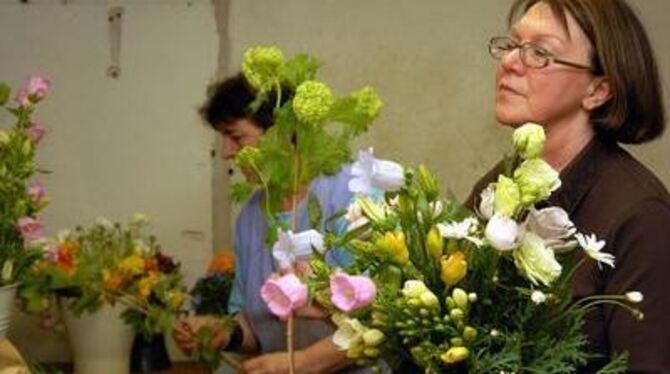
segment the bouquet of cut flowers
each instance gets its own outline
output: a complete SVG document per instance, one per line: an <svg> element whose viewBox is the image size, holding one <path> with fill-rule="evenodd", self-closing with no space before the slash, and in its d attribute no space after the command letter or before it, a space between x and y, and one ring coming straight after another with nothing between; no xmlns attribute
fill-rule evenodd
<svg viewBox="0 0 670 374"><path fill-rule="evenodd" d="M206 276L199 279L190 291L192 308L196 315L204 315L216 317L218 323L228 330L232 330L236 323L228 313L228 304L232 290L235 275L234 258L231 251L221 251L212 259ZM194 357L196 361L212 369L218 368L225 358L223 352L218 349L213 349L211 343L214 338L214 332L208 328L203 328L198 335L198 342ZM229 362L234 365L233 361Z"/></svg>
<svg viewBox="0 0 670 374"><path fill-rule="evenodd" d="M354 253L355 261L345 269L331 269L318 254L311 262L311 276L271 280L275 297L266 299L271 310L280 312L293 302L304 305L308 292L317 303L329 312L338 328L332 340L358 365L373 365L380 359L404 372L459 372L482 373L515 372L571 373L586 363L591 356L584 348L585 336L581 330L584 313L605 302L629 310L634 318L642 318L642 312L634 305L643 299L639 292L631 291L621 295L598 295L575 301L570 295L570 282L576 270L586 261L597 261L599 265L614 266L614 256L600 251L605 244L593 235L580 233L561 207L539 207L560 185L559 174L540 158L545 139L542 126L527 123L514 132L515 153L509 158L505 172L482 193L480 205L474 213L451 200L441 198L439 184L426 168L410 169L388 161L374 159L371 151L362 151L353 167L354 177L348 187L358 195L344 216L348 224L346 235L325 234L323 248L347 247ZM626 356L612 358L606 372L625 372Z"/></svg>
<svg viewBox="0 0 670 374"><path fill-rule="evenodd" d="M89 228L78 227L71 231L62 231L48 247L42 259L34 264L19 292L28 312L40 312L46 310L57 296L69 298L68 307L77 315L94 312L104 304L121 303L127 307L122 317L147 338L155 333L171 329L176 315L185 301L186 294L178 264L162 253L155 237L146 235L144 229L148 222L145 216L137 214L126 227L102 218Z"/></svg>
<svg viewBox="0 0 670 374"><path fill-rule="evenodd" d="M47 205L44 187L39 181L33 179L35 174L43 171L39 170L34 160L37 147L46 132L45 127L31 120L36 104L45 98L49 90L50 84L48 80L38 75L30 78L25 87L19 90L14 100L14 105L9 106L10 89L8 85L0 82L0 106L3 110L1 114L10 113L16 120L15 125L8 129L0 129L0 287L18 281L41 252L41 240L44 235L44 226L35 216Z"/></svg>

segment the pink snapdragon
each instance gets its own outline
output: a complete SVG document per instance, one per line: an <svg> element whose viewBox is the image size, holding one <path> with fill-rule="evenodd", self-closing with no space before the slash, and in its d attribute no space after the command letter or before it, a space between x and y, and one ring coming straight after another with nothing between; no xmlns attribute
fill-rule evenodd
<svg viewBox="0 0 670 374"><path fill-rule="evenodd" d="M370 278L363 276L352 276L342 272L337 272L330 277L331 301L337 308L344 312L351 312L366 307L372 303L376 295L376 287L374 283Z"/></svg>
<svg viewBox="0 0 670 374"><path fill-rule="evenodd" d="M274 277L267 280L260 290L262 298L272 313L282 320L288 319L296 309L303 307L307 304L308 291L306 285L302 283L298 277L293 272L280 277Z"/></svg>
<svg viewBox="0 0 670 374"><path fill-rule="evenodd" d="M22 236L25 240L32 241L37 240L43 238L45 234L44 225L37 220L31 217L26 216L19 219L18 222L18 228Z"/></svg>
<svg viewBox="0 0 670 374"><path fill-rule="evenodd" d="M19 106L26 107L43 99L48 93L50 86L50 81L46 78L40 75L36 75L30 77L27 83L23 88L19 90L15 99Z"/></svg>
<svg viewBox="0 0 670 374"><path fill-rule="evenodd" d="M40 124L36 123L31 123L27 128L26 130L27 134L35 144L39 143L46 133L47 131L46 127Z"/></svg>
<svg viewBox="0 0 670 374"><path fill-rule="evenodd" d="M42 183L38 181L35 181L30 184L27 189L27 192L31 199L33 203L37 204L38 203L44 198L45 194L45 189Z"/></svg>

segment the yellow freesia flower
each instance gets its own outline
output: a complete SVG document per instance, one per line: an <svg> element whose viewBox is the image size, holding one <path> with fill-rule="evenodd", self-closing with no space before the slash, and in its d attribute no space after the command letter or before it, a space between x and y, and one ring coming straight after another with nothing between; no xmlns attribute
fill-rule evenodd
<svg viewBox="0 0 670 374"><path fill-rule="evenodd" d="M391 231L385 233L383 237L377 240L375 244L381 250L389 254L394 262L402 266L406 265L409 260L409 252L405 240L405 234L401 231L389 232Z"/></svg>
<svg viewBox="0 0 670 374"><path fill-rule="evenodd" d="M441 278L446 285L450 287L458 283L467 273L468 265L465 255L462 251L457 251L448 256L443 256L441 259Z"/></svg>

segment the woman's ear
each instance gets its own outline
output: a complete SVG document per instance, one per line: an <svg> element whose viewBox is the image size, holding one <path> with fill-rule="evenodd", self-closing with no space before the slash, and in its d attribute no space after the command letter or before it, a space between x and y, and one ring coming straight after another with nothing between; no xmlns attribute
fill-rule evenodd
<svg viewBox="0 0 670 374"><path fill-rule="evenodd" d="M613 89L611 81L608 77L595 77L587 89L587 94L582 101L582 107L588 111L593 111L610 100L613 94Z"/></svg>

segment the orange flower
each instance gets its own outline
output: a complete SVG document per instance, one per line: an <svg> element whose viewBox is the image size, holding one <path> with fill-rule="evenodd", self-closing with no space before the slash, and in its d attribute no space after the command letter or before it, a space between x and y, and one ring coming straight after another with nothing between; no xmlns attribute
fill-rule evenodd
<svg viewBox="0 0 670 374"><path fill-rule="evenodd" d="M79 244L77 242L69 241L65 241L60 243L57 250L58 252L56 266L70 275L74 272L76 256L78 252L79 248Z"/></svg>
<svg viewBox="0 0 670 374"><path fill-rule="evenodd" d="M215 255L215 256L210 263L208 271L208 274L221 273L233 273L235 264L234 258L234 254L232 252L224 250Z"/></svg>
<svg viewBox="0 0 670 374"><path fill-rule="evenodd" d="M149 272L158 270L158 266L156 260L152 258L148 258L145 260L144 267L145 272Z"/></svg>
<svg viewBox="0 0 670 374"><path fill-rule="evenodd" d="M115 292L121 289L125 279L120 273L116 272L112 272L106 269L102 270L103 278L103 283L104 289L111 292Z"/></svg>

